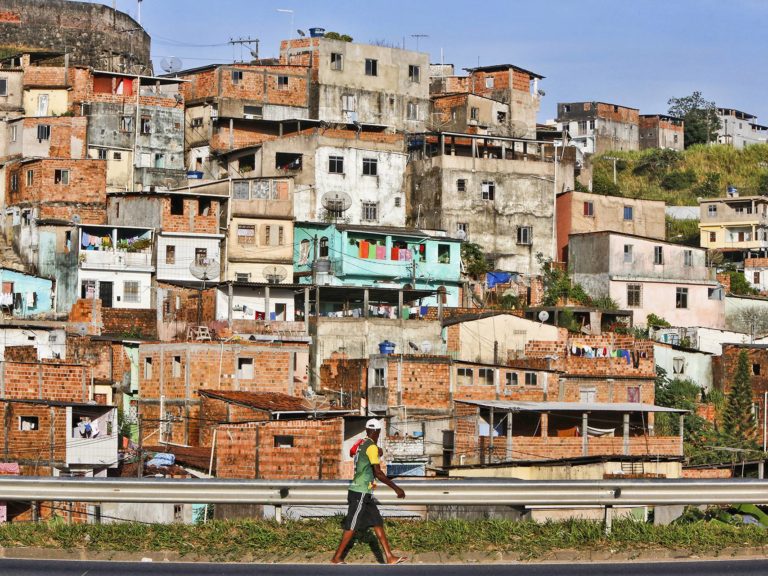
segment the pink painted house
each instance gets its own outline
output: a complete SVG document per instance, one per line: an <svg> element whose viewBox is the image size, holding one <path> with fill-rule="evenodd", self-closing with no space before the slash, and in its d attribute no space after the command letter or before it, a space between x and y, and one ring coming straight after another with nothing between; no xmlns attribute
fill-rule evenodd
<svg viewBox="0 0 768 576"><path fill-rule="evenodd" d="M634 311L634 325L646 326L647 315L652 313L662 317L674 326L699 326L713 328L723 328L725 324L724 288L715 280L714 271L706 267L706 250L635 235L606 231L570 235L569 244L569 261L574 281L581 284L592 297L609 296L618 303L619 308Z"/></svg>

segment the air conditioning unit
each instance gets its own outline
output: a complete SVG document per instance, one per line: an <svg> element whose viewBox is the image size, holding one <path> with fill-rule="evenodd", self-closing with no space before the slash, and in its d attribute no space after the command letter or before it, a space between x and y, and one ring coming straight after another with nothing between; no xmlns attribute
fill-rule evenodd
<svg viewBox="0 0 768 576"><path fill-rule="evenodd" d="M251 114L244 114L243 118L246 119L255 119L255 115Z"/></svg>

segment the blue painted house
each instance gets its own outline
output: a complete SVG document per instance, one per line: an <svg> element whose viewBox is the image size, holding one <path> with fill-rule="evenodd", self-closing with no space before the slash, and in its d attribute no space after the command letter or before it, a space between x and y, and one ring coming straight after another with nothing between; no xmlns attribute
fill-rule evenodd
<svg viewBox="0 0 768 576"><path fill-rule="evenodd" d="M443 305L455 307L460 303L461 240L429 234L414 228L297 222L294 231L294 269L299 282L309 284L313 281L313 262L315 266L315 277L317 284L349 286L438 290L444 289ZM437 305L438 295L422 299L421 305Z"/></svg>
<svg viewBox="0 0 768 576"><path fill-rule="evenodd" d="M8 268L2 267L0 271L0 310L4 314L20 318L27 318L41 315L50 314L53 310L53 280L47 279Z"/></svg>

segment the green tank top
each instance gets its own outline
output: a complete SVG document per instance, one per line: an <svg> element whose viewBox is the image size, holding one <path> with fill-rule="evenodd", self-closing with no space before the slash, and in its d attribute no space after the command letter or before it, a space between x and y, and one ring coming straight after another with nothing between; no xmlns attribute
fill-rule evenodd
<svg viewBox="0 0 768 576"><path fill-rule="evenodd" d="M371 462L367 454L368 447L376 444L368 437L358 448L354 458L355 466L355 470L353 479L350 484L349 489L351 491L363 493L371 493L373 489L373 482L375 478Z"/></svg>

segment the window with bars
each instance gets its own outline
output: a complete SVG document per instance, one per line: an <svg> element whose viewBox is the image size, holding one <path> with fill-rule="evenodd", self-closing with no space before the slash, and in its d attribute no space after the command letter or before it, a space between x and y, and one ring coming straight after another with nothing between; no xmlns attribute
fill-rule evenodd
<svg viewBox="0 0 768 576"><path fill-rule="evenodd" d="M255 225L237 225L237 240L238 244L244 245L251 244L255 244L255 237L256 233L255 229Z"/></svg>
<svg viewBox="0 0 768 576"><path fill-rule="evenodd" d="M628 284L627 287L627 307L641 307L641 284Z"/></svg>
<svg viewBox="0 0 768 576"><path fill-rule="evenodd" d="M378 221L378 203L372 202L363 202L362 207L362 219L366 221Z"/></svg>
<svg viewBox="0 0 768 576"><path fill-rule="evenodd" d="M37 125L37 137L38 141L50 140L51 130L51 125Z"/></svg>
<svg viewBox="0 0 768 576"><path fill-rule="evenodd" d="M524 245L532 245L532 227L528 226L519 226L517 230L517 244Z"/></svg>
<svg viewBox="0 0 768 576"><path fill-rule="evenodd" d="M492 181L483 181L481 184L481 196L483 200L495 200L495 183Z"/></svg>
<svg viewBox="0 0 768 576"><path fill-rule="evenodd" d="M139 281L124 281L123 286L123 298L124 302L131 303L138 303L140 298Z"/></svg>
<svg viewBox="0 0 768 576"><path fill-rule="evenodd" d="M457 192L466 192L466 179L458 179L457 182Z"/></svg>

